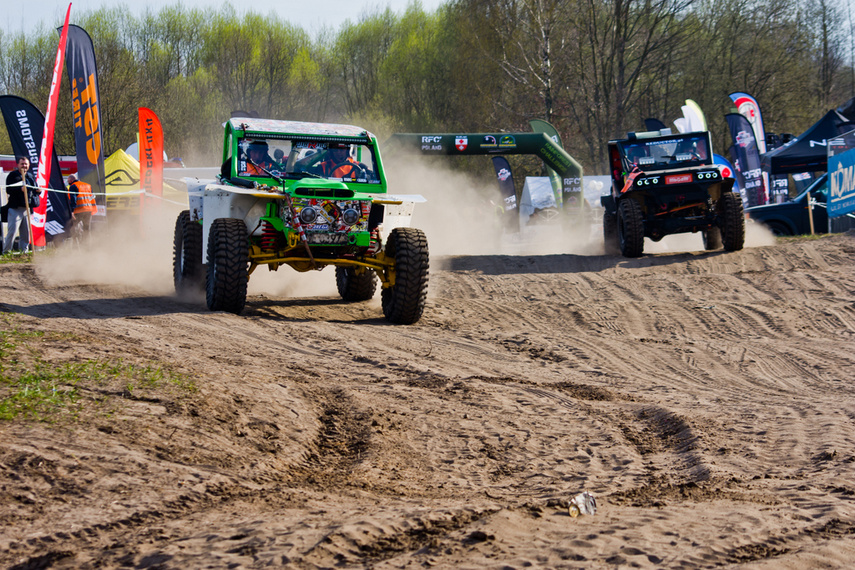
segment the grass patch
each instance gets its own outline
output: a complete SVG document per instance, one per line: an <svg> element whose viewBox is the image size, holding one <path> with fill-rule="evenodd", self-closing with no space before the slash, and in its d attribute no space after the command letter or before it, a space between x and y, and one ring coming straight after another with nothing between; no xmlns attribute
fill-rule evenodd
<svg viewBox="0 0 855 570"><path fill-rule="evenodd" d="M0 255L0 264L19 263L30 263L33 259L33 253L31 252L24 253L18 252L10 252Z"/></svg>
<svg viewBox="0 0 855 570"><path fill-rule="evenodd" d="M776 240L780 242L797 242L809 240L818 240L830 237L837 234L821 233L817 233L813 234L805 234L793 236L776 236Z"/></svg>
<svg viewBox="0 0 855 570"><path fill-rule="evenodd" d="M40 349L33 344L61 336L66 342L75 335L47 335L43 332L22 330L15 326L16 315L8 314L0 315L6 326L0 332L0 421L9 421L18 418L50 422L77 419L82 412L92 411L113 398L139 399L144 392L148 399L155 399L173 390L184 392L196 392L196 386L186 375L174 372L157 365L128 364L122 361L112 362L91 359L81 362L50 362L43 360Z"/></svg>

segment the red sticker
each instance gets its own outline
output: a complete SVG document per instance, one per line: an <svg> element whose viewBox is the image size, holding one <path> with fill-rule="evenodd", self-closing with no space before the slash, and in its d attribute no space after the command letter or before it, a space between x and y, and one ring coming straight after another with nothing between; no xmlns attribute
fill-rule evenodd
<svg viewBox="0 0 855 570"><path fill-rule="evenodd" d="M665 176L665 184L672 184L687 183L692 182L692 174L688 173L688 174Z"/></svg>

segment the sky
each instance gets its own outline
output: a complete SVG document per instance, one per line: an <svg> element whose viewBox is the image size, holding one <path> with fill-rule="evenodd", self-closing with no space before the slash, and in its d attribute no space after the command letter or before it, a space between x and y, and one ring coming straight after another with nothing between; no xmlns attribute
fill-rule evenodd
<svg viewBox="0 0 855 570"><path fill-rule="evenodd" d="M205 8L217 10L226 3L230 3L242 14L251 7L253 11L266 15L272 12L291 23L299 26L313 36L325 26L338 30L345 21L357 22L363 14L384 10L388 7L398 14L402 14L413 0L256 0L239 2L219 0L180 0L181 5L187 8ZM47 29L61 24L69 4L69 0L20 0L14 3L9 0L0 11L0 24L5 35L32 32L42 23ZM75 14L107 7L124 6L139 17L147 7L156 12L164 7L177 5L179 0L146 0L142 1L102 0L72 0L70 23L75 23ZM419 0L424 11L432 12L448 0Z"/></svg>

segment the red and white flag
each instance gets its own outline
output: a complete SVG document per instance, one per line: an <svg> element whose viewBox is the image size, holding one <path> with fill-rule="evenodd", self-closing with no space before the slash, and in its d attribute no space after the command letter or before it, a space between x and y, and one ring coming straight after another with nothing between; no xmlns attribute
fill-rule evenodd
<svg viewBox="0 0 855 570"><path fill-rule="evenodd" d="M67 40L67 33L70 15L71 2L68 7L57 52L50 91L47 111L45 115L45 124L36 179L37 185L41 190L40 204L34 211L32 221L32 239L35 246L44 246L46 242L45 235L46 214L48 203L47 190L51 172L55 120L59 94L64 56Z"/></svg>

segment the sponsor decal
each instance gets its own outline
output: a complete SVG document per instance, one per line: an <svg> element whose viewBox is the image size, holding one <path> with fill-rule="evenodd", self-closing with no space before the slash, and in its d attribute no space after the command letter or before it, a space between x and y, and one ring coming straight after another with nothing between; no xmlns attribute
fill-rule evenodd
<svg viewBox="0 0 855 570"><path fill-rule="evenodd" d="M745 148L754 142L754 136L746 131L739 131L736 137L736 141L739 146Z"/></svg>
<svg viewBox="0 0 855 570"><path fill-rule="evenodd" d="M818 141L810 140L809 143L810 147L812 148L816 146L821 146L826 147L827 145L827 141L828 140L824 139L822 141Z"/></svg>
<svg viewBox="0 0 855 570"><path fill-rule="evenodd" d="M573 186L577 186L581 184L581 178L577 177L573 177L569 178L564 178L563 181L563 185L566 187Z"/></svg>
<svg viewBox="0 0 855 570"><path fill-rule="evenodd" d="M508 196L504 198L505 210L511 210L516 208L516 197L514 196Z"/></svg>
<svg viewBox="0 0 855 570"><path fill-rule="evenodd" d="M423 151L442 151L444 147L440 144L422 144L420 149Z"/></svg>
<svg viewBox="0 0 855 570"><path fill-rule="evenodd" d="M421 137L421 142L424 144L435 144L440 143L442 139L442 135L426 135Z"/></svg>
<svg viewBox="0 0 855 570"><path fill-rule="evenodd" d="M497 142L495 137L491 135L485 135L482 141L480 146L483 148L493 148L498 147Z"/></svg>
<svg viewBox="0 0 855 570"><path fill-rule="evenodd" d="M665 184L675 184L688 183L692 182L692 173L686 173L688 174L670 175L665 177Z"/></svg>
<svg viewBox="0 0 855 570"><path fill-rule="evenodd" d="M297 149L308 149L323 150L327 148L327 143L316 142L300 141L293 146ZM245 143L242 141L242 145Z"/></svg>
<svg viewBox="0 0 855 570"><path fill-rule="evenodd" d="M504 148L512 148L516 147L516 143L514 137L510 135L503 135L499 141L498 146Z"/></svg>
<svg viewBox="0 0 855 570"><path fill-rule="evenodd" d="M499 180L503 181L503 182L509 179L511 175L511 173L508 169L504 168L502 168L497 174Z"/></svg>
<svg viewBox="0 0 855 570"><path fill-rule="evenodd" d="M454 144L456 149L461 152L465 150L468 146L468 137L464 135L460 136L456 136Z"/></svg>
<svg viewBox="0 0 855 570"><path fill-rule="evenodd" d="M31 171L37 168L39 161L39 152L31 130L26 110L21 109L15 113L19 123L19 130L31 164Z"/></svg>
<svg viewBox="0 0 855 570"><path fill-rule="evenodd" d="M91 164L97 164L99 154L101 150L101 137L99 119L100 115L96 81L94 73L90 73L87 78L72 78L72 105L74 126L76 130L81 130L87 157Z"/></svg>
<svg viewBox="0 0 855 570"><path fill-rule="evenodd" d="M338 220L340 216L340 213L338 208L334 203L330 202L325 202L322 208L326 215L325 217L331 222L334 222Z"/></svg>
<svg viewBox="0 0 855 570"><path fill-rule="evenodd" d="M140 204L140 196L122 196L112 197L108 195L106 199L106 208L113 210L138 209Z"/></svg>
<svg viewBox="0 0 855 570"><path fill-rule="evenodd" d="M725 166L721 169L721 173L723 177L728 178L733 178L733 173L729 167Z"/></svg>

